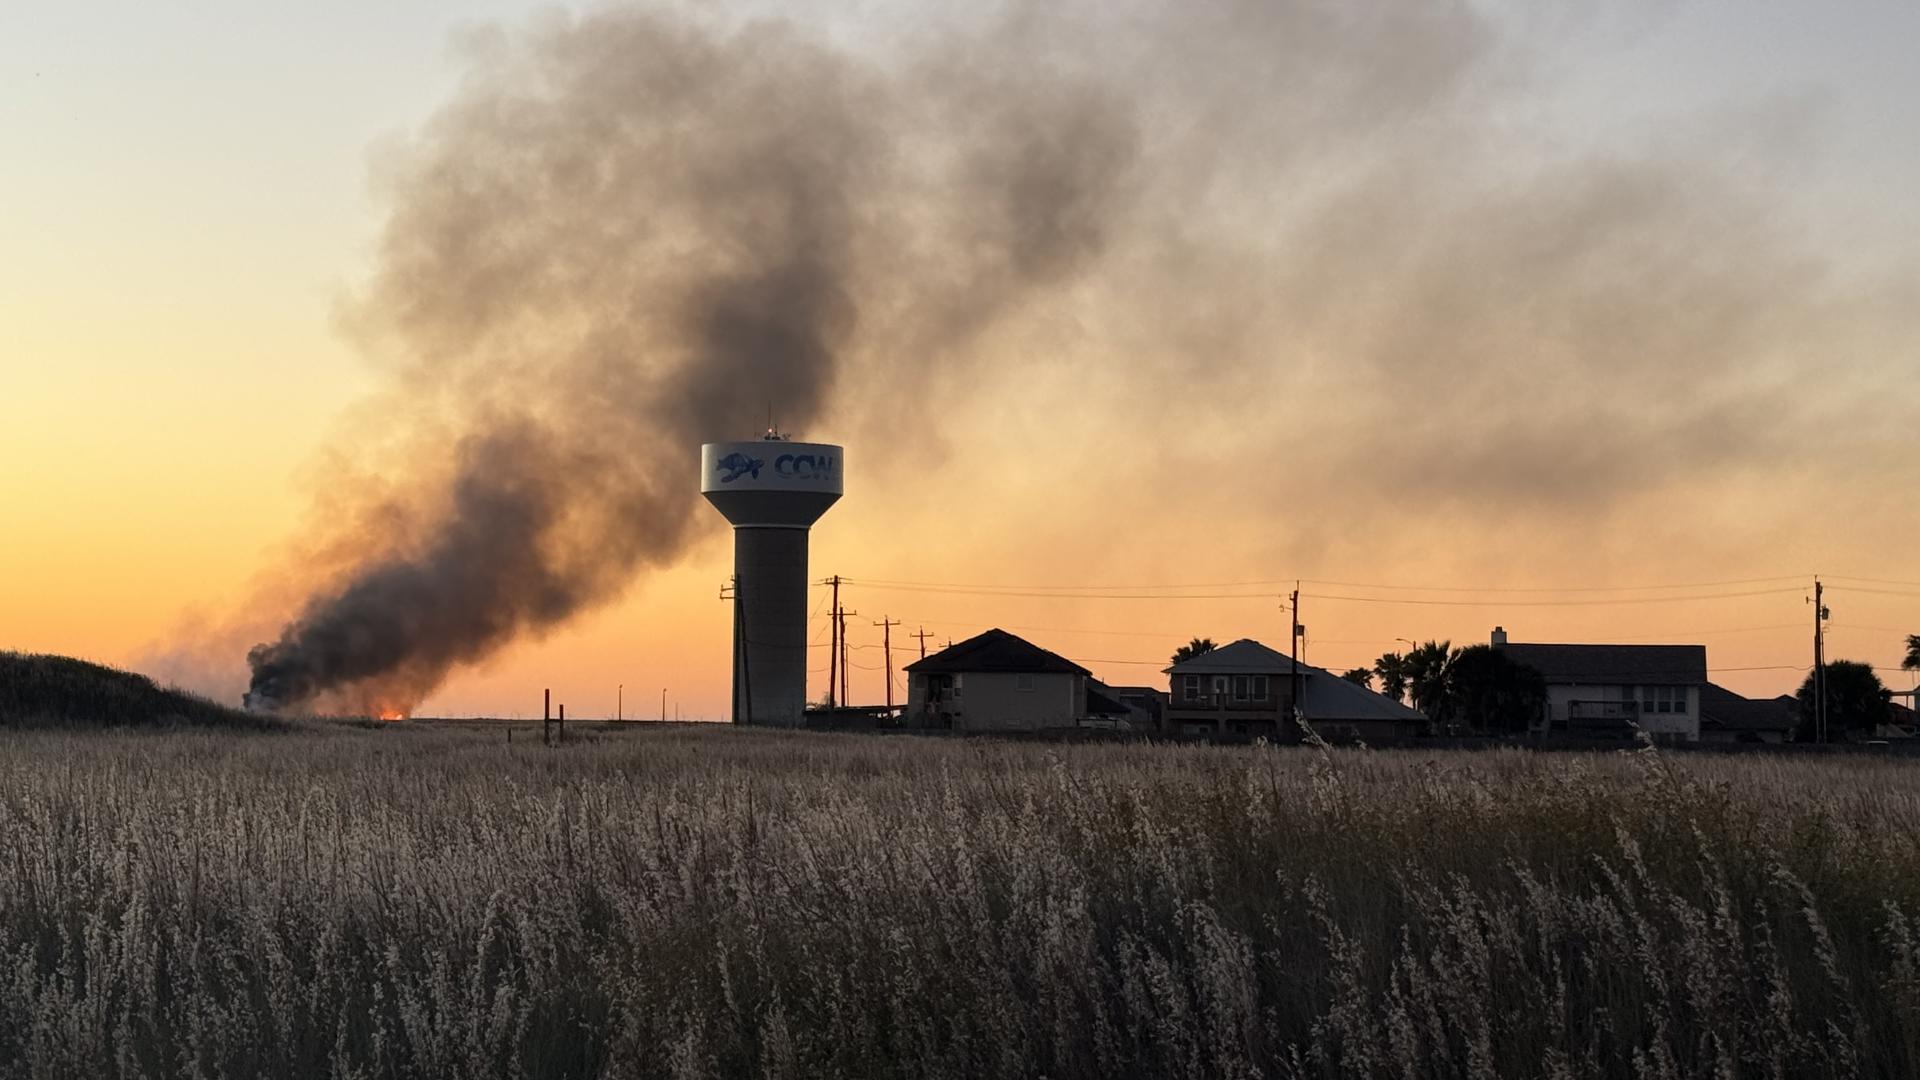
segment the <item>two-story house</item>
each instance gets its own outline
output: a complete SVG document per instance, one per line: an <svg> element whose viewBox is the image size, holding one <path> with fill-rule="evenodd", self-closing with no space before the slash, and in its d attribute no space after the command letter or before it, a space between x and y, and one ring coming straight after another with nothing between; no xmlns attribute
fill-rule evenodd
<svg viewBox="0 0 1920 1080"><path fill-rule="evenodd" d="M1077 664L996 627L905 666L910 681L906 722L913 726L978 731L1038 730L1071 727L1089 715L1089 671ZM1128 715L1125 706L1100 699L1102 714Z"/></svg>
<svg viewBox="0 0 1920 1080"><path fill-rule="evenodd" d="M1660 739L1691 742L1700 739L1701 695L1707 684L1706 648L1702 645L1552 644L1509 643L1504 628L1495 627L1491 643L1512 659L1539 671L1547 685L1548 703L1537 730L1601 736L1628 735L1636 727Z"/></svg>
<svg viewBox="0 0 1920 1080"><path fill-rule="evenodd" d="M1302 735L1294 716L1294 689L1297 683L1301 716L1323 737L1331 739L1397 737L1419 733L1425 726L1425 715L1325 670L1300 663L1252 639L1241 639L1169 667L1170 695L1165 711L1164 730L1173 735L1257 735L1290 740Z"/></svg>

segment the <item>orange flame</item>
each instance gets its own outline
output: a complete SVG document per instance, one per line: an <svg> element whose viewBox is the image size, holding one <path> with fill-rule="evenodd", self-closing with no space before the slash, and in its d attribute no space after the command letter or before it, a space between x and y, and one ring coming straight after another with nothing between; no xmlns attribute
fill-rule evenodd
<svg viewBox="0 0 1920 1080"><path fill-rule="evenodd" d="M383 721L396 722L407 719L407 715L403 711L389 709L380 711L377 715L379 719Z"/></svg>

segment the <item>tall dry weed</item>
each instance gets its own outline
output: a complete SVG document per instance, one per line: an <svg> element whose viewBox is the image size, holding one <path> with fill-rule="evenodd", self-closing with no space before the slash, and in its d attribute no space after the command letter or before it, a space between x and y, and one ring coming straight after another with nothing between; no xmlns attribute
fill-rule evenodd
<svg viewBox="0 0 1920 1080"><path fill-rule="evenodd" d="M1616 755L1376 752L1331 747L1055 746L675 729L592 731L557 751L497 731L419 726L380 730L313 728L285 737L13 734L0 747L0 1076L578 1077L1778 1077L1911 1076L1920 1066L1920 846L1911 832L1920 786L1898 762Z"/></svg>

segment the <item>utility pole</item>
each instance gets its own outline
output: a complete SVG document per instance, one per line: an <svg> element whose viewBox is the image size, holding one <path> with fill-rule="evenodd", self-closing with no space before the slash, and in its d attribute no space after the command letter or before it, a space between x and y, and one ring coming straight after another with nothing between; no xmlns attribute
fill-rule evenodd
<svg viewBox="0 0 1920 1080"><path fill-rule="evenodd" d="M921 626L916 634L910 636L917 637L919 644L919 659L925 660L926 656L926 639L931 636L924 630L924 626Z"/></svg>
<svg viewBox="0 0 1920 1080"><path fill-rule="evenodd" d="M743 697L743 682L750 684L745 669L745 641L744 610L741 604L737 575L730 577L720 590L720 600L732 600L734 609L733 670L730 675L731 689L731 713L730 722L737 725L742 723ZM750 723L751 702L749 698L746 702L747 719Z"/></svg>
<svg viewBox="0 0 1920 1080"><path fill-rule="evenodd" d="M849 646L846 632L845 621L848 616L857 616L859 612L842 608L840 612L839 646L840 650L839 664L841 683L840 703L843 708L851 705Z"/></svg>
<svg viewBox="0 0 1920 1080"><path fill-rule="evenodd" d="M834 708L837 702L838 686L838 665L840 661L840 638L841 626L839 596L840 577L836 574L825 582L832 587L832 596L830 616L829 675L826 705L830 709Z"/></svg>
<svg viewBox="0 0 1920 1080"><path fill-rule="evenodd" d="M616 720L618 722L623 720L623 684L617 685L617 697Z"/></svg>
<svg viewBox="0 0 1920 1080"><path fill-rule="evenodd" d="M661 710L660 719L663 724L666 720L666 711L667 689L663 687L661 698Z"/></svg>
<svg viewBox="0 0 1920 1080"><path fill-rule="evenodd" d="M1299 588L1297 583L1290 596L1291 686L1291 707L1296 719L1302 718L1304 714L1300 704L1301 694L1301 682L1299 670L1299 644L1304 630L1299 621Z"/></svg>
<svg viewBox="0 0 1920 1080"><path fill-rule="evenodd" d="M1815 616L1814 631L1814 732L1816 741L1824 743L1828 740L1828 715L1826 689L1826 668L1824 656L1824 622L1830 615L1823 602L1823 585L1816 574L1814 581L1814 594L1812 601Z"/></svg>
<svg viewBox="0 0 1920 1080"><path fill-rule="evenodd" d="M900 621L884 618L874 624L883 627L883 643L886 684L886 706L890 711L894 705L894 694L893 671L890 646L890 628L894 625L900 625Z"/></svg>

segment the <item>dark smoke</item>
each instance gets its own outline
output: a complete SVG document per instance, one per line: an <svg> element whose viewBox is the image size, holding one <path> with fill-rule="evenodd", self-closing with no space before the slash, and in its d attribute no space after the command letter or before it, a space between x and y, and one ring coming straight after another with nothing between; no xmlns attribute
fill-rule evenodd
<svg viewBox="0 0 1920 1080"><path fill-rule="evenodd" d="M482 46L464 91L426 126L391 174L392 207L374 280L351 318L373 347L398 353L405 417L450 434L415 450L386 515L399 519L391 533L348 535L348 569L315 593L278 639L250 651L252 707L408 710L459 666L613 597L641 567L669 562L710 519L700 514L694 466L700 442L752 433L773 405L783 426L804 430L820 418L864 318L932 356L947 356L1006 311L1069 279L1102 250L1105 225L1119 210L1136 137L1126 105L1090 81L1002 56L989 68L956 54L894 71L811 42L779 22L717 32L648 12L616 11Z"/></svg>

